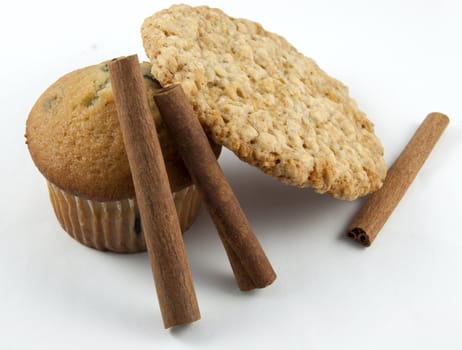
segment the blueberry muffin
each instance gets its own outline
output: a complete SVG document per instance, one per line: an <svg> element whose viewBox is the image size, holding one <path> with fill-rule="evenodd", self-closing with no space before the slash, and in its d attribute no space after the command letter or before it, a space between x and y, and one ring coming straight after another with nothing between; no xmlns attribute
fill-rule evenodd
<svg viewBox="0 0 462 350"><path fill-rule="evenodd" d="M47 181L51 201L57 218L66 232L78 241L93 248L123 253L137 252L146 250L131 174L123 142L112 92L107 62L76 70L61 77L42 94L31 110L26 125L26 141L33 161ZM153 116L155 120L179 219L183 232L191 225L197 214L200 204L199 193L193 185L180 157L173 146L153 99L153 95L160 86L156 79L150 74L151 66L147 63L142 63L141 67L148 93L148 98Z"/></svg>

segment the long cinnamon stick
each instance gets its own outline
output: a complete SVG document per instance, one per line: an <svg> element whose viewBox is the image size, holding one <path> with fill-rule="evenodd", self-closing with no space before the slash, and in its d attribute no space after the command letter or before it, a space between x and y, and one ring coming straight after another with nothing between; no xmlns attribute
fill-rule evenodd
<svg viewBox="0 0 462 350"><path fill-rule="evenodd" d="M226 250L238 284L243 291L255 288L262 288L272 283L276 277L275 273L262 248L251 228L245 215L242 210L211 149L206 136L183 90L180 85L173 85L159 91L154 97L163 119L176 143L179 152L183 159L192 179L202 194L203 199L215 225Z"/></svg>
<svg viewBox="0 0 462 350"><path fill-rule="evenodd" d="M112 87L123 137L131 170L145 238L161 311L165 328L192 322L200 319L200 315L178 219L171 191L154 121L148 105L146 89L143 80L137 55L127 57L111 62L109 66Z"/></svg>
<svg viewBox="0 0 462 350"><path fill-rule="evenodd" d="M354 218L347 231L347 235L356 240L365 246L370 246L389 217L400 201L415 178L417 174L445 129L449 122L449 118L445 115L440 113L430 113L417 130L405 148L389 170L382 188L371 194Z"/></svg>

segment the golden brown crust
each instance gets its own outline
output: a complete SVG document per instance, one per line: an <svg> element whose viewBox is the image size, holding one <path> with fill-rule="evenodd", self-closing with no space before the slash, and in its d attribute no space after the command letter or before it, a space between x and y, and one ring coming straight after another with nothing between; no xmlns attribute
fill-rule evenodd
<svg viewBox="0 0 462 350"><path fill-rule="evenodd" d="M346 86L329 76L311 59L302 55L282 37L266 31L257 23L248 20L231 18L218 9L177 5L153 15L145 20L142 27L143 44L152 63L152 72L164 87L179 82L189 97L200 120L214 141L227 147L244 160L285 183L302 187L311 186L318 192L331 194L336 197L350 200L375 190L381 186L386 174L382 145L374 133L373 125L358 108L354 100L350 98Z"/></svg>
<svg viewBox="0 0 462 350"><path fill-rule="evenodd" d="M73 194L95 200L105 201L134 198L134 190L127 158L120 129L109 77L107 62L76 70L60 78L42 94L31 110L26 125L26 139L33 160L38 168L48 180L64 190ZM150 65L144 62L141 66L145 79L150 106L158 129L159 138L173 190L177 191L191 182L163 124L153 98L153 94L160 86L150 74Z"/></svg>

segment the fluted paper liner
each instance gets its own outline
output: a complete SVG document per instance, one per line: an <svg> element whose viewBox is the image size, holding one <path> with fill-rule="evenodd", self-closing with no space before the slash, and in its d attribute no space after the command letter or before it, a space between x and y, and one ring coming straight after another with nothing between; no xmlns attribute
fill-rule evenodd
<svg viewBox="0 0 462 350"><path fill-rule="evenodd" d="M58 220L65 231L76 240L90 247L104 251L111 251L121 253L132 253L146 251L146 246L142 230L139 213L135 199L127 199L116 201L99 202L75 196L48 182L48 187L51 201ZM201 202L198 190L193 185L173 194L176 208L182 232L186 231L192 224L197 216Z"/></svg>

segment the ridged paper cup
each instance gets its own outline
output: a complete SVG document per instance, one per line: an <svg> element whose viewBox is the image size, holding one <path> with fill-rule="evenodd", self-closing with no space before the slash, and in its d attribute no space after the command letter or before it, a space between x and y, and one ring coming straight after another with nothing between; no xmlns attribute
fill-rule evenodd
<svg viewBox="0 0 462 350"><path fill-rule="evenodd" d="M65 231L77 241L87 246L100 250L121 253L133 253L146 251L146 247L139 213L135 198L104 202L86 199L68 193L50 182L47 182L53 208L58 220ZM195 186L191 185L178 192L173 193L174 200L182 232L186 231L192 224L197 216L201 202L199 193Z"/></svg>

